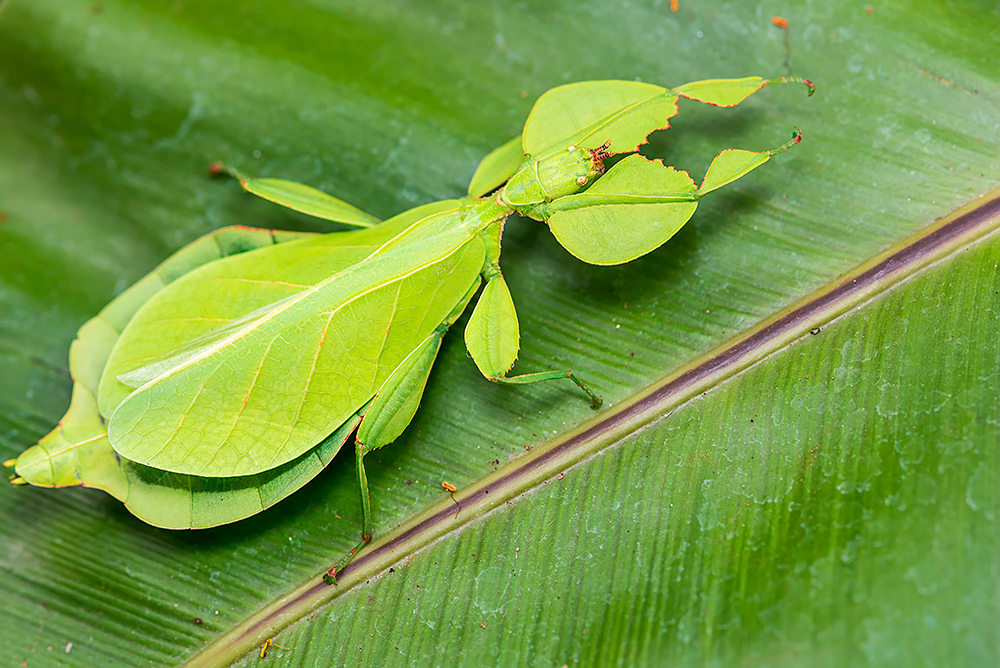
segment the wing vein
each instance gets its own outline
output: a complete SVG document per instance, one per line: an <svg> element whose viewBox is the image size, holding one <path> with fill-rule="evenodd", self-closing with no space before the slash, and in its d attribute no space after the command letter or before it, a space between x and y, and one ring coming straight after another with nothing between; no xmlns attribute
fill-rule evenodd
<svg viewBox="0 0 1000 668"><path fill-rule="evenodd" d="M300 400L296 410L295 416L289 425L288 432L280 445L273 450L271 461L282 451L285 445L291 437L300 420L302 410L306 401L316 370L318 364L318 360L326 341L329 329L336 311L331 311L324 326L321 331L320 336L307 378L303 389L300 396Z"/></svg>
<svg viewBox="0 0 1000 668"><path fill-rule="evenodd" d="M398 309L399 299L402 289L403 283L399 281L391 310L388 317L387 324L383 332L383 337L377 354L375 358L376 369L380 366L380 362L383 354L390 330ZM377 378L377 374L372 376L369 393L374 393L376 389L375 384Z"/></svg>
<svg viewBox="0 0 1000 668"><path fill-rule="evenodd" d="M256 386L265 362L277 337L275 337L269 343L263 354L246 391L240 407L232 421L232 423L225 437L222 439L221 444L229 443L232 434L240 420L249 402L250 396ZM252 458L252 450L247 450L243 454ZM193 447L184 455L190 454ZM196 443L194 447L198 447Z"/></svg>
<svg viewBox="0 0 1000 668"><path fill-rule="evenodd" d="M187 408L181 412L180 417L168 437L164 440L163 445L149 456L146 460L151 461L167 447L180 430L191 409L200 397L214 372L206 375L205 381L201 385L193 397Z"/></svg>
<svg viewBox="0 0 1000 668"><path fill-rule="evenodd" d="M204 347L198 354L194 354L182 363L167 370L161 375L149 380L141 389L158 382L167 376L175 374L187 368L242 339L324 287L341 275L337 273L309 288L289 296L281 301L281 306L256 318L228 336ZM353 296L336 307L335 313L372 292L398 281L404 280L428 267L446 260L463 248L468 239L456 245L453 251L443 256L435 256L419 264L407 272L388 281L374 285Z"/></svg>
<svg viewBox="0 0 1000 668"><path fill-rule="evenodd" d="M50 452L46 451L45 457L41 460L47 461L64 454L76 448L107 437L107 433L102 433L83 440L70 443L58 450Z"/></svg>
<svg viewBox="0 0 1000 668"><path fill-rule="evenodd" d="M277 285L285 287L289 287L301 290L311 288L313 285L299 284L284 281L242 278L240 277L231 277L221 276L213 279L218 282L232 282L254 284L273 285Z"/></svg>

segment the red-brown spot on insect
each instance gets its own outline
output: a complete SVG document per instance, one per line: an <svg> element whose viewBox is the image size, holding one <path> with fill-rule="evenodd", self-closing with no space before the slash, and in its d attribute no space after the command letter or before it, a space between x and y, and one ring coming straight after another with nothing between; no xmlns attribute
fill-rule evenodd
<svg viewBox="0 0 1000 668"><path fill-rule="evenodd" d="M592 165L599 173L603 174L605 171L603 161L613 154L607 150L610 146L610 141L607 141L596 149L590 151L591 155Z"/></svg>

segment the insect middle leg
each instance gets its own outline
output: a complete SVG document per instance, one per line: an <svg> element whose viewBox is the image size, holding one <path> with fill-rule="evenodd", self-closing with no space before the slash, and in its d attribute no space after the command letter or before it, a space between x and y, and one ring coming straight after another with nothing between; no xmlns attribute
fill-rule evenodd
<svg viewBox="0 0 1000 668"><path fill-rule="evenodd" d="M507 286L498 265L494 264L483 269L487 284L471 317L465 333L466 346L484 377L493 382L509 384L526 384L564 378L572 380L590 399L592 408L596 409L601 406L603 400L570 370L547 371L511 376L506 376L516 360L519 346L519 326L516 312Z"/></svg>
<svg viewBox="0 0 1000 668"><path fill-rule="evenodd" d="M372 518L370 497L364 463L364 456L374 450L389 444L398 438L411 421L419 405L430 372L444 336L449 328L459 316L479 286L478 280L469 289L446 320L442 323L393 370L370 404L358 429L356 440L356 464L363 516L362 541L324 575L324 582L335 585L337 573L347 565L357 552L372 540Z"/></svg>

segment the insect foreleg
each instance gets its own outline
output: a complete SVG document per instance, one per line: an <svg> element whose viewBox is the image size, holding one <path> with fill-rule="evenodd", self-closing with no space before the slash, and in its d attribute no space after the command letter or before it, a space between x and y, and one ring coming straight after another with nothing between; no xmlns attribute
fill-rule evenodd
<svg viewBox="0 0 1000 668"><path fill-rule="evenodd" d="M747 77L740 79L723 79L696 81L672 89L670 93L715 106L730 107L735 106L756 92L770 85L781 84L800 84L806 86L810 97L815 91L815 86L811 81L798 77L784 77L768 80L758 77Z"/></svg>

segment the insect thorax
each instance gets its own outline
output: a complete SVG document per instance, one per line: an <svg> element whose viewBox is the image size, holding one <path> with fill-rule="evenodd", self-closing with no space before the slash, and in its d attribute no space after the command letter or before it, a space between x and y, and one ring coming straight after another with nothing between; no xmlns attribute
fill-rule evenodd
<svg viewBox="0 0 1000 668"><path fill-rule="evenodd" d="M585 189L598 176L604 172L598 152L572 146L548 152L528 159L509 181L500 194L504 203L523 214L520 208L550 201L556 198L577 193Z"/></svg>

